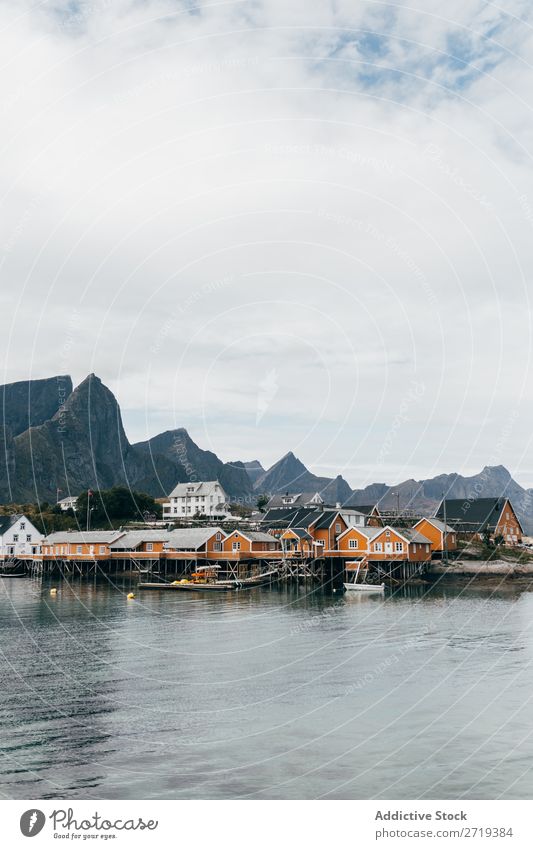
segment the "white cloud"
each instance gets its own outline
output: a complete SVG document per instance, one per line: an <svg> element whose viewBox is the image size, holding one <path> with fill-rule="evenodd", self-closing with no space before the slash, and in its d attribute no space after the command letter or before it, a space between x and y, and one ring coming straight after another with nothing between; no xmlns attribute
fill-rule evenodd
<svg viewBox="0 0 533 849"><path fill-rule="evenodd" d="M529 447L532 405L530 359L533 202L531 92L532 37L529 4L515 0L502 8L479 2L425 3L277 2L190 4L175 2L58 2L39 6L7 0L0 4L4 132L2 158L1 328L6 380L70 371L77 380L94 369L119 395L131 438L144 438L165 427L188 426L197 440L227 459L258 456L267 464L291 448L309 465L348 469L353 486L375 476L471 469L484 464L512 408L520 412L500 460L518 470ZM413 380L425 387L381 467L377 462L396 412ZM276 392L258 417L258 389L275 372Z"/></svg>

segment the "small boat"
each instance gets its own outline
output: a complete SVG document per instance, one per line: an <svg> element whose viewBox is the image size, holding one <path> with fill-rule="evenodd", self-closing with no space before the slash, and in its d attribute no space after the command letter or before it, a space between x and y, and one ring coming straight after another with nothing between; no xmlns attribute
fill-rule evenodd
<svg viewBox="0 0 533 849"><path fill-rule="evenodd" d="M154 582L143 582L138 585L138 590L155 590L176 591L197 592L230 591L232 587L221 584L204 584L190 581L188 582L177 582L169 584Z"/></svg>
<svg viewBox="0 0 533 849"><path fill-rule="evenodd" d="M27 573L25 567L21 564L14 561L6 561L0 568L0 577L5 578L14 578L25 577Z"/></svg>
<svg viewBox="0 0 533 849"><path fill-rule="evenodd" d="M373 584L365 583L364 579L368 570L363 570L365 573L363 580L359 581L359 577L361 573L361 561L346 562L346 566L355 565L357 564L357 569L348 571L353 571L354 575L353 580L344 583L344 587L346 591L351 592L370 594L375 594L384 593L385 587L385 583L377 584Z"/></svg>
<svg viewBox="0 0 533 849"><path fill-rule="evenodd" d="M279 574L275 570L248 578L241 579L217 580L218 572L222 567L216 564L204 567L198 567L196 572L191 575L191 579L184 579L170 583L156 582L143 582L138 585L138 590L164 590L194 592L224 592L234 590L238 590L260 586L269 582Z"/></svg>

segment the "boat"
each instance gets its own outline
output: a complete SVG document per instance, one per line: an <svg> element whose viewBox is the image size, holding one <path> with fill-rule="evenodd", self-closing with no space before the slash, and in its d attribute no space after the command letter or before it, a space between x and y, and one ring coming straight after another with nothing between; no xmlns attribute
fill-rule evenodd
<svg viewBox="0 0 533 849"><path fill-rule="evenodd" d="M0 577L5 578L14 578L25 577L27 573L24 565L15 561L8 561L0 567Z"/></svg>
<svg viewBox="0 0 533 849"><path fill-rule="evenodd" d="M346 591L351 593L374 594L384 593L385 587L385 583L377 584L372 584L364 582L364 577L366 577L367 569L361 570L362 561L350 561L346 563L346 567L357 565L356 570L349 570L354 576L351 581L344 582L344 587ZM361 575L362 570L366 575ZM359 580L360 574L363 580Z"/></svg>
<svg viewBox="0 0 533 849"><path fill-rule="evenodd" d="M218 580L218 573L222 567L217 564L208 566L200 567L191 575L191 579L184 579L170 583L158 582L143 582L138 585L138 590L163 590L193 592L209 592L238 590L255 587L268 583L278 575L277 569L256 576L240 579Z"/></svg>

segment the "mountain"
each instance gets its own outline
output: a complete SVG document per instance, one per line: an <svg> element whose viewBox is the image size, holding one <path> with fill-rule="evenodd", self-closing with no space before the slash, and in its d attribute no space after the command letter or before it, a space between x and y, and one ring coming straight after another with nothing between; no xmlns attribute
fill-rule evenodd
<svg viewBox="0 0 533 849"><path fill-rule="evenodd" d="M433 478L417 481L410 479L394 486L383 484L373 484L363 489L354 491L349 504L361 504L378 503L383 510L397 510L398 498L401 509L411 508L420 511L433 512L442 499L444 493L447 498L463 498L467 500L479 497L493 497L506 496L511 500L526 531L533 532L533 490L521 487L512 477L509 471L501 465L491 467L487 466L477 475L465 477L456 473L439 475Z"/></svg>
<svg viewBox="0 0 533 849"><path fill-rule="evenodd" d="M218 479L232 502L241 502L247 504L255 504L255 498L253 494L253 487L244 464L240 461L232 463L224 463L211 451L202 450L191 438L183 427L175 430L167 431L147 441L135 444L134 449L148 457L158 455L181 466L185 475L174 483L199 480L214 480Z"/></svg>
<svg viewBox="0 0 533 849"><path fill-rule="evenodd" d="M349 485L340 475L334 479L313 475L293 453L289 452L265 472L257 477L254 486L257 493L274 494L284 492L305 492L314 491L319 492L327 503L344 503L351 497L352 491Z"/></svg>
<svg viewBox="0 0 533 849"><path fill-rule="evenodd" d="M0 402L2 406L2 424L10 430L13 436L17 436L31 427L37 426L52 418L69 397L73 389L71 377L63 375L45 379L31 380L0 386Z"/></svg>
<svg viewBox="0 0 533 849"><path fill-rule="evenodd" d="M504 466L487 466L477 475L466 477L453 473L418 481L410 479L393 486L375 482L362 489L352 490L342 476L331 478L316 476L290 451L265 472L259 461L225 463L212 452L201 449L183 428L164 432L145 442L130 444L125 433L119 405L113 394L94 373L73 390L70 376L58 376L45 380L25 381L0 387L4 407L0 436L0 502L54 501L59 488L63 494L78 494L86 488L104 488L124 484L157 497L166 497L178 482L219 479L232 501L253 505L259 493L318 491L328 504L378 504L384 509L411 508L432 514L444 494L450 498L498 497L504 495L510 498L526 531L533 534L533 490L521 488Z"/></svg>
<svg viewBox="0 0 533 849"><path fill-rule="evenodd" d="M253 486L254 486L260 476L264 474L265 470L259 460L254 460L252 461L245 461L243 465Z"/></svg>
<svg viewBox="0 0 533 849"><path fill-rule="evenodd" d="M66 399L64 403L50 419L15 436L5 431L2 437L4 451L0 459L0 483L2 500L23 502L30 501L55 500L58 488L64 493L77 494L88 487L105 489L118 484L125 484L137 489L144 489L152 494L163 495L174 485L176 476L185 474L178 464L170 464L159 457L151 458L133 448L128 441L123 428L120 409L114 396L96 375L89 375Z"/></svg>

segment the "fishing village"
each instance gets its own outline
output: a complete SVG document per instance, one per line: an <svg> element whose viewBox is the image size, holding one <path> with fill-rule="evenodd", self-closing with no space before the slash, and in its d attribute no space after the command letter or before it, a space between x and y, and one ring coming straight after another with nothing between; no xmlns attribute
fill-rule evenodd
<svg viewBox="0 0 533 849"><path fill-rule="evenodd" d="M86 528L41 534L26 515L0 516L0 544L1 574L5 577L61 577L131 576L139 590L164 590L188 592L226 592L292 580L313 582L317 586L337 591L377 593L391 587L422 580L435 573L453 573L459 559L470 545L496 543L518 553L524 545L523 529L509 498L443 499L434 515L427 516L408 510L397 512L380 510L379 504L361 505L326 504L318 492L285 493L271 496L262 509L245 518L232 517L220 481L209 481L177 485L163 505L163 519L114 529L97 529L90 526L92 492L87 493ZM69 497L58 502L62 510L77 511L77 498Z"/></svg>

